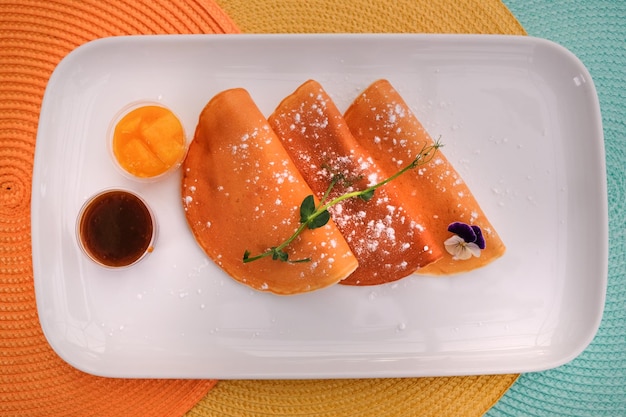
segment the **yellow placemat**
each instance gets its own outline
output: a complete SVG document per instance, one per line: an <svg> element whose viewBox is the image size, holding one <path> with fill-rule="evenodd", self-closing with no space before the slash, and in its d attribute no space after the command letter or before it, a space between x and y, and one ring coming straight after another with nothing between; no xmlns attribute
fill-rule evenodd
<svg viewBox="0 0 626 417"><path fill-rule="evenodd" d="M312 380L281 381L277 380L246 381L242 380L219 381L216 387L189 412L185 417L232 416L256 416L375 417L392 416L449 417L477 417L487 411L516 380L517 375L501 375L496 376L441 377L437 378Z"/></svg>
<svg viewBox="0 0 626 417"><path fill-rule="evenodd" d="M212 0L184 1L160 0L133 1L115 0L0 0L0 416L54 417L59 416L180 416L186 412L215 385L215 381L106 379L84 374L61 360L49 346L41 330L36 308L31 257L30 202L33 159L39 111L44 91L49 77L58 62L74 48L93 39L115 35L169 33L221 33L239 31L233 23Z"/></svg>
<svg viewBox="0 0 626 417"><path fill-rule="evenodd" d="M373 416L475 417L484 414L516 380L519 375L500 375L436 378L315 380L281 381L222 381L185 416L190 417L225 416ZM348 0L344 1L326 0L216 0L244 33L389 32L473 33L525 34L524 30L507 8L499 0Z"/></svg>
<svg viewBox="0 0 626 417"><path fill-rule="evenodd" d="M341 33L345 32L366 33L430 33L525 34L525 31L505 5L498 0L321 0L215 0L244 33Z"/></svg>

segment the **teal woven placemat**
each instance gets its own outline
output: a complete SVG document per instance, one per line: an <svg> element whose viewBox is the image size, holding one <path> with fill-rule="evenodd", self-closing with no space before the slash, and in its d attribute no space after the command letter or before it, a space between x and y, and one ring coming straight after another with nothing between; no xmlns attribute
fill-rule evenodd
<svg viewBox="0 0 626 417"><path fill-rule="evenodd" d="M605 1L561 0L557 1L519 0L503 0L530 35L549 39L563 45L579 57L591 73L598 92L603 121L607 159L610 234L608 290L604 316L598 333L588 348L575 360L558 368L542 372L524 374L488 413L487 417L520 416L599 416L626 417L626 146L626 0Z"/></svg>

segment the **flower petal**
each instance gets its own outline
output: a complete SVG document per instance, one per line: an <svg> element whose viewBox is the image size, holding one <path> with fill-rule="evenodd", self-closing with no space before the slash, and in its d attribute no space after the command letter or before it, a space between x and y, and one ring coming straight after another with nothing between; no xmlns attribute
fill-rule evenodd
<svg viewBox="0 0 626 417"><path fill-rule="evenodd" d="M475 241L474 242L481 250L485 249L486 245L485 240L483 236L482 231L479 226L473 225L471 227L475 233L476 237Z"/></svg>
<svg viewBox="0 0 626 417"><path fill-rule="evenodd" d="M459 255L459 254L463 252L463 248L466 243L460 236L455 235L445 240L444 244L446 251L456 259Z"/></svg>
<svg viewBox="0 0 626 417"><path fill-rule="evenodd" d="M471 258L472 257L472 253L469 249L467 245L469 245L467 243L463 243L463 244L460 248L459 253L452 259L459 260L467 260Z"/></svg>
<svg viewBox="0 0 626 417"><path fill-rule="evenodd" d="M476 234L471 226L467 224L460 222L452 222L448 227L448 231L455 234L459 236L466 242L474 242L476 239Z"/></svg>
<svg viewBox="0 0 626 417"><path fill-rule="evenodd" d="M457 235L453 235L444 242L444 245L447 246L455 246L465 242L464 241L463 238Z"/></svg>
<svg viewBox="0 0 626 417"><path fill-rule="evenodd" d="M472 242L473 243L467 243L465 246L466 251L470 254L470 257L472 255L476 257L480 257L481 254L481 250L477 244Z"/></svg>

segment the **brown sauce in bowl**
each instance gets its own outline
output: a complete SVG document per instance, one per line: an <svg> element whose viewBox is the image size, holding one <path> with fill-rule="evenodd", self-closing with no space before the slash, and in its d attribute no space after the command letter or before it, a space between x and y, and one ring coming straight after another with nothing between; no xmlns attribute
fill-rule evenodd
<svg viewBox="0 0 626 417"><path fill-rule="evenodd" d="M110 190L101 193L92 198L83 208L79 217L78 230L78 236L81 246L89 257L99 264L110 267L122 267L131 265L139 260L147 253L151 252L155 233L155 224L151 211L143 200L137 196L129 192L121 190Z"/></svg>

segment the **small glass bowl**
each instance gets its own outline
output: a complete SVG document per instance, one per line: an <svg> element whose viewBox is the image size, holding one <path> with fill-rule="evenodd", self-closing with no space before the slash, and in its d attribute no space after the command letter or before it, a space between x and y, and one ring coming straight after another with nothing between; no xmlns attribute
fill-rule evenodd
<svg viewBox="0 0 626 417"><path fill-rule="evenodd" d="M107 130L107 137L109 153L116 167L121 174L128 178L142 182L154 182L162 179L178 169L182 163L186 155L188 148L188 142L186 132L180 117L169 107L159 102L142 100L131 103L121 109L112 120ZM165 169L161 172L154 174L145 174L140 173L141 169L132 170L125 166L116 153L115 138L116 132L123 127L119 127L121 122L128 122L128 118L142 109L148 107L154 107L160 109L154 111L162 111L167 112L176 119L180 126L182 133L182 149L176 159ZM140 146L146 146L145 140ZM158 159L158 156L153 152L152 154ZM133 125L132 121L126 125ZM139 129L139 124L137 124L136 128ZM145 166L143 168L150 168ZM139 163L139 161L134 162Z"/></svg>
<svg viewBox="0 0 626 417"><path fill-rule="evenodd" d="M98 265L108 268L125 268L136 264L153 251L157 235L157 223L153 212L145 201L135 193L122 189L106 189L92 196L84 203L78 215L76 225L76 236L78 244L85 255Z"/></svg>

